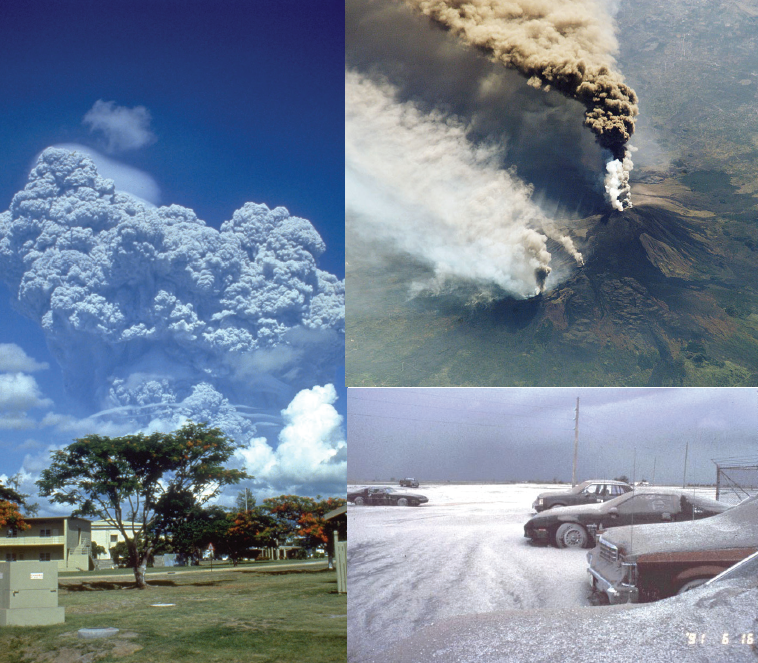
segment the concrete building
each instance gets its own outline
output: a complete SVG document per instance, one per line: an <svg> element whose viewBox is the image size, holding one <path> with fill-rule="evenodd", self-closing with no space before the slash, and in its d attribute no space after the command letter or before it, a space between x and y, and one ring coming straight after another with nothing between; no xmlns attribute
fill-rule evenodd
<svg viewBox="0 0 758 663"><path fill-rule="evenodd" d="M97 520L91 523L91 538L92 542L96 543L103 547L106 551L105 555L110 555L110 549L114 547L117 543L125 541L124 537L118 528L104 520ZM133 523L125 521L124 525L127 531L131 535Z"/></svg>
<svg viewBox="0 0 758 663"><path fill-rule="evenodd" d="M9 528L0 528L0 561L56 561L59 571L90 570L91 521L82 518L66 517L51 517L31 518L23 518L32 528L22 531Z"/></svg>

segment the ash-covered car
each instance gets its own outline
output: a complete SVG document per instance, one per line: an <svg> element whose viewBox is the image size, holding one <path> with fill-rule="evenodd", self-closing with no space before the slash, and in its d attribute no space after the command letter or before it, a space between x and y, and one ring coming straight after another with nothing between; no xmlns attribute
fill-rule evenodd
<svg viewBox="0 0 758 663"><path fill-rule="evenodd" d="M661 601L654 605L634 604L566 609L526 609L462 615L440 620L374 655L360 660L355 663L418 663L422 661L443 661L447 663L549 663L581 663L604 660L685 663L697 661L720 663L755 663L758 659L758 555L754 555L693 591Z"/></svg>
<svg viewBox="0 0 758 663"><path fill-rule="evenodd" d="M550 509L531 518L524 526L524 536L535 542L547 542L562 548L593 547L599 533L609 528L633 524L648 524L684 521L704 518L724 512L729 506L717 501L694 494L690 491L662 488L639 488L634 492L630 492L603 503Z"/></svg>
<svg viewBox="0 0 758 663"><path fill-rule="evenodd" d="M601 535L597 545L588 555L590 581L594 590L605 594L611 603L640 602L651 601L685 592L705 582L730 566L758 550L758 496L754 496L716 516L694 522L683 522L652 526L646 525L617 527Z"/></svg>
<svg viewBox="0 0 758 663"><path fill-rule="evenodd" d="M539 494L532 505L533 509L538 513L550 508L603 502L615 498L628 492L632 491L632 486L626 483L614 480L587 480L566 491L552 491Z"/></svg>
<svg viewBox="0 0 758 663"><path fill-rule="evenodd" d="M414 478L406 478L400 480L399 485L402 487L419 488L419 481Z"/></svg>
<svg viewBox="0 0 758 663"><path fill-rule="evenodd" d="M371 487L349 492L347 493L347 501L357 505L410 506L416 506L428 502L428 498L422 495L403 491L399 491L390 487Z"/></svg>

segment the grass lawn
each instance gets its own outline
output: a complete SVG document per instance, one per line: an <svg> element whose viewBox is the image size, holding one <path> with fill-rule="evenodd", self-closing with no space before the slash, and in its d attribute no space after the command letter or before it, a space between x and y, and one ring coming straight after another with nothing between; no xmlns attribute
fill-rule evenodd
<svg viewBox="0 0 758 663"><path fill-rule="evenodd" d="M304 564L291 561L231 568L177 568L170 576L165 569L156 569L147 577L151 587L146 590L133 589L133 577L123 576L124 571L93 574L60 574L59 604L66 608L66 624L44 627L0 627L0 662L5 663L88 663L93 662L175 663L183 661L238 663L343 663L346 659L346 596L337 594L336 572L326 570L326 564ZM86 641L77 636L77 629L113 626L121 630L116 637ZM173 607L151 607L156 603L174 603Z"/></svg>

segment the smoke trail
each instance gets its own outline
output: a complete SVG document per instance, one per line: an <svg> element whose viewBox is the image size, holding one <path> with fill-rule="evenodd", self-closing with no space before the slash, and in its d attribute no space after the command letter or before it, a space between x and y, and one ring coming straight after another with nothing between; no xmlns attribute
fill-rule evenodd
<svg viewBox="0 0 758 663"><path fill-rule="evenodd" d="M531 189L499 167L499 151L493 146L474 145L467 140L463 124L436 111L426 115L411 103L397 103L392 86L376 83L356 73L346 71L346 210L349 216L360 216L362 231L370 233L373 238L388 241L432 267L434 278L414 285L411 292L448 293L464 282L485 289L494 287L492 296L512 295L526 298L544 290L551 269L544 228L552 225L530 199Z"/></svg>
<svg viewBox="0 0 758 663"><path fill-rule="evenodd" d="M585 125L592 130L598 143L611 152L613 159L621 163L630 158L625 146L633 134L635 119L638 113L637 96L614 68L615 61L612 55L618 48L612 29L612 20L603 4L595 0L564 0L559 3L539 0L405 0L412 6L506 66L514 68L527 78L530 85L555 89L585 105Z"/></svg>

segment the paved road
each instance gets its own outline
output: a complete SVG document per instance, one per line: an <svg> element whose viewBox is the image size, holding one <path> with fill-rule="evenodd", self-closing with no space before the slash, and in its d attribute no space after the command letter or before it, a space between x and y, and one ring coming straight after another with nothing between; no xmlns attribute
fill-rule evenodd
<svg viewBox="0 0 758 663"><path fill-rule="evenodd" d="M430 498L429 504L418 507L348 507L348 661L361 661L439 620L462 615L512 609L523 610L552 607L573 607L590 605L586 568L586 550L563 550L529 544L523 535L523 525L530 517L533 498L547 488L533 485L455 486L423 486L413 490Z"/></svg>

